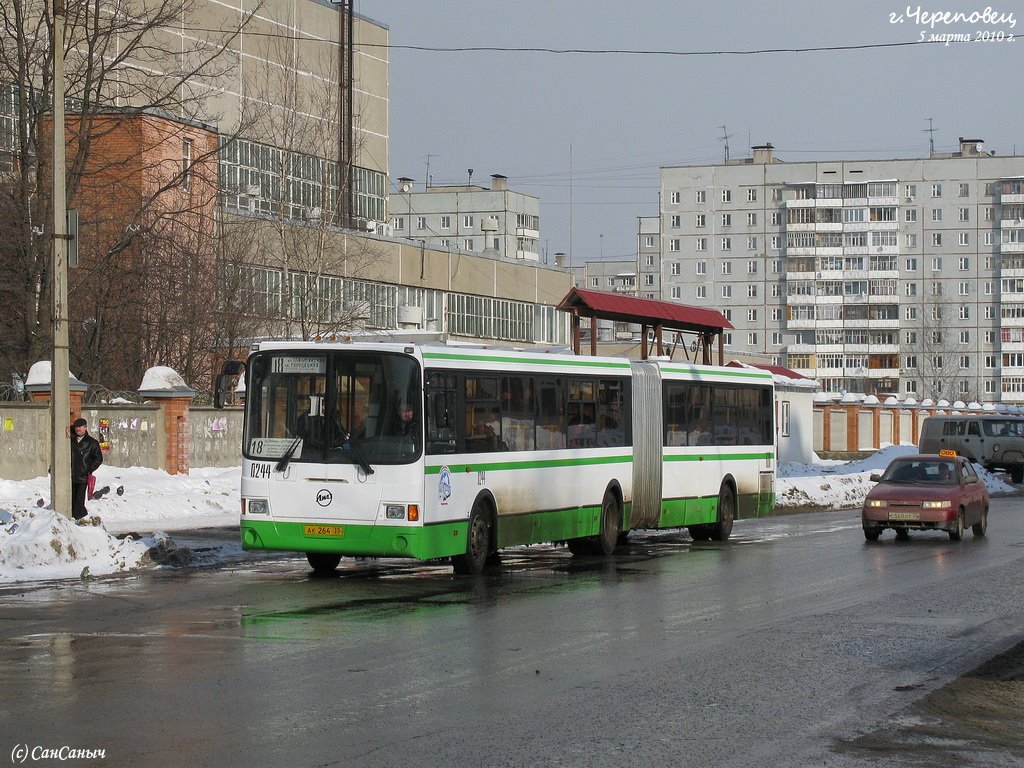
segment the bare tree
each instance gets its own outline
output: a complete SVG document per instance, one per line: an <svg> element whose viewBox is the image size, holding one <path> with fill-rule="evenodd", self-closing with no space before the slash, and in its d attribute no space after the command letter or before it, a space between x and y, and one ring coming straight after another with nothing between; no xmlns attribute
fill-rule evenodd
<svg viewBox="0 0 1024 768"><path fill-rule="evenodd" d="M196 285L211 271L197 266L212 249L210 189L216 190L216 140L188 159L169 157L167 126L177 126L175 148L192 139L191 128L207 117L209 84L236 64L230 48L255 11L246 14L220 31L185 34L199 26L197 11L206 6L199 0L86 0L67 7L65 45L68 121L67 206L82 208L81 268L70 280L71 365L108 387L136 386L144 369L174 348L182 362L194 358L193 347L204 342L190 334L195 314L169 313L169 303L197 289L209 302L214 284ZM0 80L13 130L0 129L0 162L8 162L10 172L0 183L0 222L7 236L0 243L0 293L6 310L0 317L0 367L23 372L35 360L49 357L51 342L49 261L51 246L50 151L51 133L52 52L49 45L53 21L46 0L8 0L0 6ZM201 194L182 195L188 174L206 168ZM173 334L166 327L153 334L156 319L188 322ZM173 274L171 266L187 253L187 279ZM144 119L162 123L162 130L138 133L138 124ZM125 137L144 137L134 145Z"/></svg>

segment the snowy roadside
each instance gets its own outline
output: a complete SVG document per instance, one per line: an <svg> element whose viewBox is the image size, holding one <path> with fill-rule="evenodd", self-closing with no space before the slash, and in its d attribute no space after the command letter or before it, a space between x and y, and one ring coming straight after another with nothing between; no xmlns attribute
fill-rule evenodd
<svg viewBox="0 0 1024 768"><path fill-rule="evenodd" d="M90 523L99 518L99 525L80 526L45 508L49 498L49 478L43 477L17 482L0 479L0 583L76 578L120 572L153 565L155 561L173 560L173 544L167 532L238 525L240 468L193 469L188 475L169 475L158 470L102 466L97 473L97 489L110 488L101 498L87 502ZM779 467L776 488L778 514L812 509L846 509L859 507L871 486L870 474L882 471L894 457L917 451L911 444L885 448L862 460L849 462L819 461L812 464L786 464ZM1017 490L997 475L978 469L991 494L1011 494Z"/></svg>

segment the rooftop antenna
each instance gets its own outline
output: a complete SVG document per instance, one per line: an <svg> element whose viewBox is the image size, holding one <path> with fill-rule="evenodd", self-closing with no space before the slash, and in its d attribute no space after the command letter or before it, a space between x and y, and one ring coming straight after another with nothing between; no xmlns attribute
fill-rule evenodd
<svg viewBox="0 0 1024 768"><path fill-rule="evenodd" d="M724 162L727 164L729 161L729 145L728 141L732 136L731 134L727 134L725 125L719 126L722 130L722 135L721 139L724 143Z"/></svg>
<svg viewBox="0 0 1024 768"><path fill-rule="evenodd" d="M933 126L933 118L929 117L927 120L929 124L929 129L922 129L923 132L929 133L929 156L933 156L935 151L934 146L934 134L936 130Z"/></svg>
<svg viewBox="0 0 1024 768"><path fill-rule="evenodd" d="M426 154L426 170L424 190L431 186L430 165L431 158L439 155L436 154Z"/></svg>

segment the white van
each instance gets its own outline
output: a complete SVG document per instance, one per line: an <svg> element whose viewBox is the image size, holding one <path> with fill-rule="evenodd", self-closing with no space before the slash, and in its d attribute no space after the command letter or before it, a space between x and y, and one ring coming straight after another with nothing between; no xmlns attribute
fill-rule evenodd
<svg viewBox="0 0 1024 768"><path fill-rule="evenodd" d="M993 414L989 415L937 415L926 418L922 425L918 450L923 454L937 454L940 450L949 449L990 470L999 469L1006 470L1014 483L1021 483L1024 479L1024 418Z"/></svg>

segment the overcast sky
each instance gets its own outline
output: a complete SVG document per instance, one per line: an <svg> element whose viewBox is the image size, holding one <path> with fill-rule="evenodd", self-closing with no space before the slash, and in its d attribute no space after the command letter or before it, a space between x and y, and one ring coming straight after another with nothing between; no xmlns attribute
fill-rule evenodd
<svg viewBox="0 0 1024 768"><path fill-rule="evenodd" d="M774 3L637 0L627 3L604 0L443 0L356 0L356 12L389 26L392 49L390 75L391 181L406 175L423 187L428 159L432 184L464 183L472 167L474 182L488 186L492 172L509 176L509 187L541 198L541 258L570 250L570 185L572 189L571 246L576 265L587 259L636 256L636 216L658 214L659 166L722 162L726 134L731 158L748 157L750 144L773 143L781 160L796 161L927 156L931 117L936 151L956 150L959 136L982 139L999 154L1024 153L1024 102L1021 84L1024 40L900 46L934 34L1024 38L1024 3L999 1L914 3L870 0L790 0ZM799 52L683 56L646 53L438 52L403 48L497 47L696 52L882 45L890 47ZM980 16L988 9L992 20L945 22L925 15L948 11Z"/></svg>

